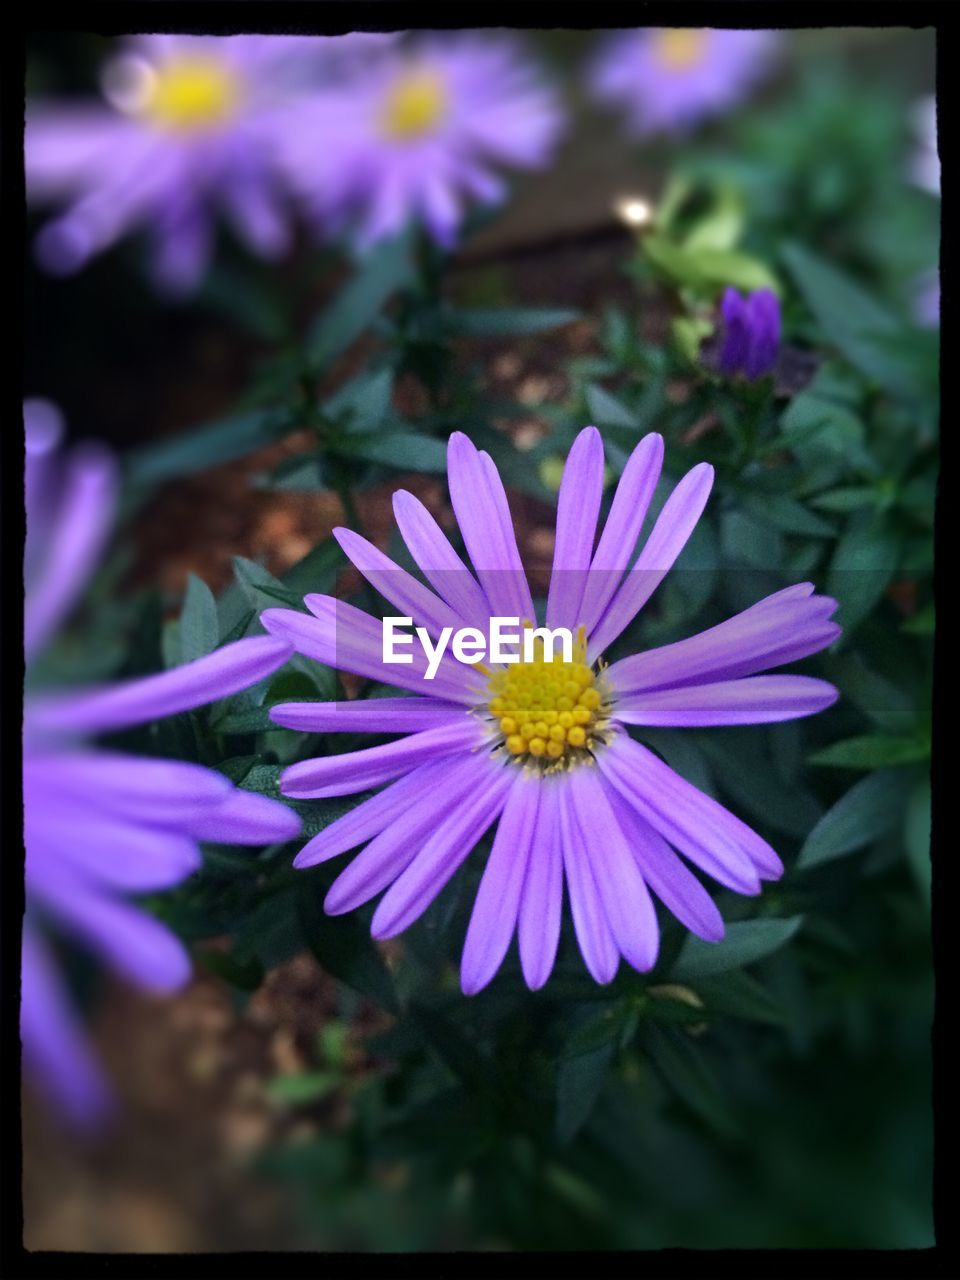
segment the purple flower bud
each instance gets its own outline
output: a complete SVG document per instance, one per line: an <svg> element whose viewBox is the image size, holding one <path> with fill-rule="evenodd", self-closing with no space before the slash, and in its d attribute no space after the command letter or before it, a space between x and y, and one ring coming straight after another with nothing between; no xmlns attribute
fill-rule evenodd
<svg viewBox="0 0 960 1280"><path fill-rule="evenodd" d="M769 288L760 289L744 297L729 287L724 294L721 305L721 344L718 357L718 366L721 373L731 378L741 374L749 381L755 381L773 371L779 353L781 324L779 300Z"/></svg>

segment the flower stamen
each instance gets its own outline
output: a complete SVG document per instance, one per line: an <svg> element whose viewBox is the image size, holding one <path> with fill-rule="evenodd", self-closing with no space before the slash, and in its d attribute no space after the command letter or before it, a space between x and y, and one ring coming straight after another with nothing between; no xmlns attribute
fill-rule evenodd
<svg viewBox="0 0 960 1280"><path fill-rule="evenodd" d="M657 60L664 66L672 70L687 70L702 62L706 50L707 36L705 31L693 29L663 29L654 35L654 50Z"/></svg>
<svg viewBox="0 0 960 1280"><path fill-rule="evenodd" d="M402 76L392 85L386 97L381 114L381 127L385 136L393 140L406 141L419 138L433 131L446 113L448 102L446 86L440 76L428 69L417 69Z"/></svg>

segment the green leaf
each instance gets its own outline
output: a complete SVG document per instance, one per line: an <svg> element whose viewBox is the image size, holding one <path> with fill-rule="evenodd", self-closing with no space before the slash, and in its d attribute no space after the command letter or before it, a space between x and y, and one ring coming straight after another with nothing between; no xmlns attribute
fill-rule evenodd
<svg viewBox="0 0 960 1280"><path fill-rule="evenodd" d="M293 425L288 412L271 409L255 411L230 417L204 427L179 433L171 439L133 451L126 460L125 477L130 486L152 485L234 460L278 439L289 432Z"/></svg>
<svg viewBox="0 0 960 1280"><path fill-rule="evenodd" d="M341 292L313 323L305 342L306 353L314 367L322 367L344 352L363 331L370 326L392 294L412 280L414 272L408 234L380 242L366 255L354 276Z"/></svg>
<svg viewBox="0 0 960 1280"><path fill-rule="evenodd" d="M623 1027L623 1005L607 1009L578 1028L569 1041L557 1068L555 1130L557 1138L562 1144L572 1139L589 1117L606 1081Z"/></svg>
<svg viewBox="0 0 960 1280"><path fill-rule="evenodd" d="M716 293L727 285L746 291L769 288L780 294L781 287L777 277L764 263L743 252L706 246L693 249L680 247L659 235L646 235L642 243L642 252L658 272L680 286L687 286L703 292Z"/></svg>
<svg viewBox="0 0 960 1280"><path fill-rule="evenodd" d="M905 816L904 838L910 867L924 896L928 901L931 891L932 873L930 852L932 805L930 777L925 777L917 783L910 795Z"/></svg>
<svg viewBox="0 0 960 1280"><path fill-rule="evenodd" d="M445 317L446 327L450 333L457 336L486 337L494 338L512 336L533 335L553 331L577 320L580 315L579 311L563 308L526 308L522 307L472 308L457 307L449 310Z"/></svg>
<svg viewBox="0 0 960 1280"><path fill-rule="evenodd" d="M207 584L190 572L179 627L181 661L185 663L207 655L217 648L220 633L216 602Z"/></svg>
<svg viewBox="0 0 960 1280"><path fill-rule="evenodd" d="M827 811L807 837L796 862L797 869L808 869L847 855L867 845L891 829L902 815L905 800L902 780L894 773L882 771L870 775L859 781Z"/></svg>
<svg viewBox="0 0 960 1280"><path fill-rule="evenodd" d="M893 531L886 527L854 517L838 543L831 562L826 585L827 594L835 596L840 603L836 619L844 629L843 641L848 641L853 630L872 610L882 597L897 567L899 547L899 540Z"/></svg>
<svg viewBox="0 0 960 1280"><path fill-rule="evenodd" d="M824 333L855 367L881 386L898 394L911 394L914 385L903 364L896 359L890 348L890 340L896 340L904 331L904 326L870 293L850 278L800 245L795 243L784 246L781 252L787 267Z"/></svg>
<svg viewBox="0 0 960 1280"><path fill-rule="evenodd" d="M339 980L390 1012L399 1013L399 1000L392 976L368 929L355 915L326 916L322 907L322 887L314 883L303 885L298 900L300 923L309 946L321 966Z"/></svg>
<svg viewBox="0 0 960 1280"><path fill-rule="evenodd" d="M862 423L849 407L811 389L794 397L779 422L783 440L803 459L819 453L837 454L847 461L872 465L872 461L863 448L864 430Z"/></svg>
<svg viewBox="0 0 960 1280"><path fill-rule="evenodd" d="M394 381L394 371L390 366L377 370L365 370L343 386L323 404L325 414L336 419L345 416L350 430L360 432L370 432L379 427L391 409Z"/></svg>
<svg viewBox="0 0 960 1280"><path fill-rule="evenodd" d="M673 1092L692 1110L720 1134L729 1138L737 1134L738 1126L729 1109L730 1105L722 1095L698 1048L686 1033L648 1023L644 1031L644 1045L666 1087Z"/></svg>
<svg viewBox="0 0 960 1280"><path fill-rule="evenodd" d="M272 1078L266 1086L266 1095L271 1101L295 1106L319 1101L333 1092L342 1084L341 1078L335 1073L327 1071L315 1071L307 1073L283 1075Z"/></svg>
<svg viewBox="0 0 960 1280"><path fill-rule="evenodd" d="M599 426L618 426L636 430L640 427L637 419L631 410L612 394L596 384L591 383L585 387L584 394L590 416Z"/></svg>
<svg viewBox="0 0 960 1280"><path fill-rule="evenodd" d="M282 605L302 610L302 596L282 583L267 570L255 562L240 556L235 556L233 560L236 579L244 595L254 611Z"/></svg>
<svg viewBox="0 0 960 1280"><path fill-rule="evenodd" d="M283 459L268 476L256 478L257 487L264 489L300 492L314 492L330 487L324 471L322 455L318 452L306 453Z"/></svg>
<svg viewBox="0 0 960 1280"><path fill-rule="evenodd" d="M762 495L751 493L742 496L741 505L750 514L790 534L819 537L833 537L836 533L834 527L807 510L802 504L785 495L771 494Z"/></svg>
<svg viewBox="0 0 960 1280"><path fill-rule="evenodd" d="M913 736L877 735L858 736L835 743L810 755L809 762L816 765L843 767L857 769L875 769L915 763L927 759L930 753L930 741Z"/></svg>
<svg viewBox="0 0 960 1280"><path fill-rule="evenodd" d="M418 472L444 473L446 469L446 443L422 433L401 431L390 433L372 433L368 435L346 436L337 441L335 449L340 456L354 457L403 470Z"/></svg>
<svg viewBox="0 0 960 1280"><path fill-rule="evenodd" d="M703 1001L706 1014L723 1015L766 1024L783 1026L788 1020L787 1014L779 1003L755 977L741 970L734 970L720 976L707 979L698 979L696 991Z"/></svg>
<svg viewBox="0 0 960 1280"><path fill-rule="evenodd" d="M760 960L784 945L799 929L803 919L801 915L783 919L761 918L727 924L724 938L718 943L707 942L693 935L688 936L677 959L668 974L669 979L682 982L692 982L701 977L713 976Z"/></svg>

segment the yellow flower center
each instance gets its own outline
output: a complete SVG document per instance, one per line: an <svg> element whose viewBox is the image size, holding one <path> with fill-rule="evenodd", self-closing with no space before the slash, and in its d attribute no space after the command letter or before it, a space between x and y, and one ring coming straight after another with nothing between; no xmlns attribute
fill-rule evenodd
<svg viewBox="0 0 960 1280"><path fill-rule="evenodd" d="M656 58L661 64L671 70L686 70L701 62L706 50L707 34L704 30L688 29L665 29L655 33L654 44Z"/></svg>
<svg viewBox="0 0 960 1280"><path fill-rule="evenodd" d="M587 663L585 630L582 626L578 631L570 663L557 656L548 661L542 638L534 637L534 661L514 663L490 675L488 712L502 747L516 763L534 765L541 769L563 768L592 759L592 749L606 741L604 731L609 719L610 704L602 674L594 671Z"/></svg>
<svg viewBox="0 0 960 1280"><path fill-rule="evenodd" d="M158 124L177 131L192 132L214 127L223 123L235 114L240 98L240 86L236 75L218 59L204 56L182 57L155 70L144 95L143 112Z"/></svg>
<svg viewBox="0 0 960 1280"><path fill-rule="evenodd" d="M430 133L442 119L447 109L448 97L445 83L435 72L419 68L399 78L389 90L381 114L381 128L388 138L401 141L416 139Z"/></svg>

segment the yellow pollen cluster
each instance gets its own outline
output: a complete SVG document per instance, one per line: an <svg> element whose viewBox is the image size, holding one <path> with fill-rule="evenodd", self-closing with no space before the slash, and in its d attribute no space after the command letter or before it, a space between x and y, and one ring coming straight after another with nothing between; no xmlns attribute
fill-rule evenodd
<svg viewBox="0 0 960 1280"><path fill-rule="evenodd" d="M588 751L605 719L604 696L596 681L596 675L586 661L585 632L580 628L570 663L556 656L552 662L545 661L542 640L537 636L534 661L513 664L491 675L489 712L496 722L506 751L519 762L538 761L547 766L568 764L580 753Z"/></svg>
<svg viewBox="0 0 960 1280"><path fill-rule="evenodd" d="M693 29L665 29L656 33L654 37L656 57L661 64L672 70L682 70L692 67L701 61L706 49L707 35L705 31Z"/></svg>
<svg viewBox="0 0 960 1280"><path fill-rule="evenodd" d="M384 104L381 119L382 128L387 137L397 140L408 140L421 137L434 129L444 116L447 106L447 94L445 85L439 76L428 70L416 70L398 79L391 88Z"/></svg>
<svg viewBox="0 0 960 1280"><path fill-rule="evenodd" d="M211 57L180 58L157 70L149 85L143 105L144 112L157 123L172 129L189 132L221 124L234 114L240 98L240 88L236 76L220 61Z"/></svg>

